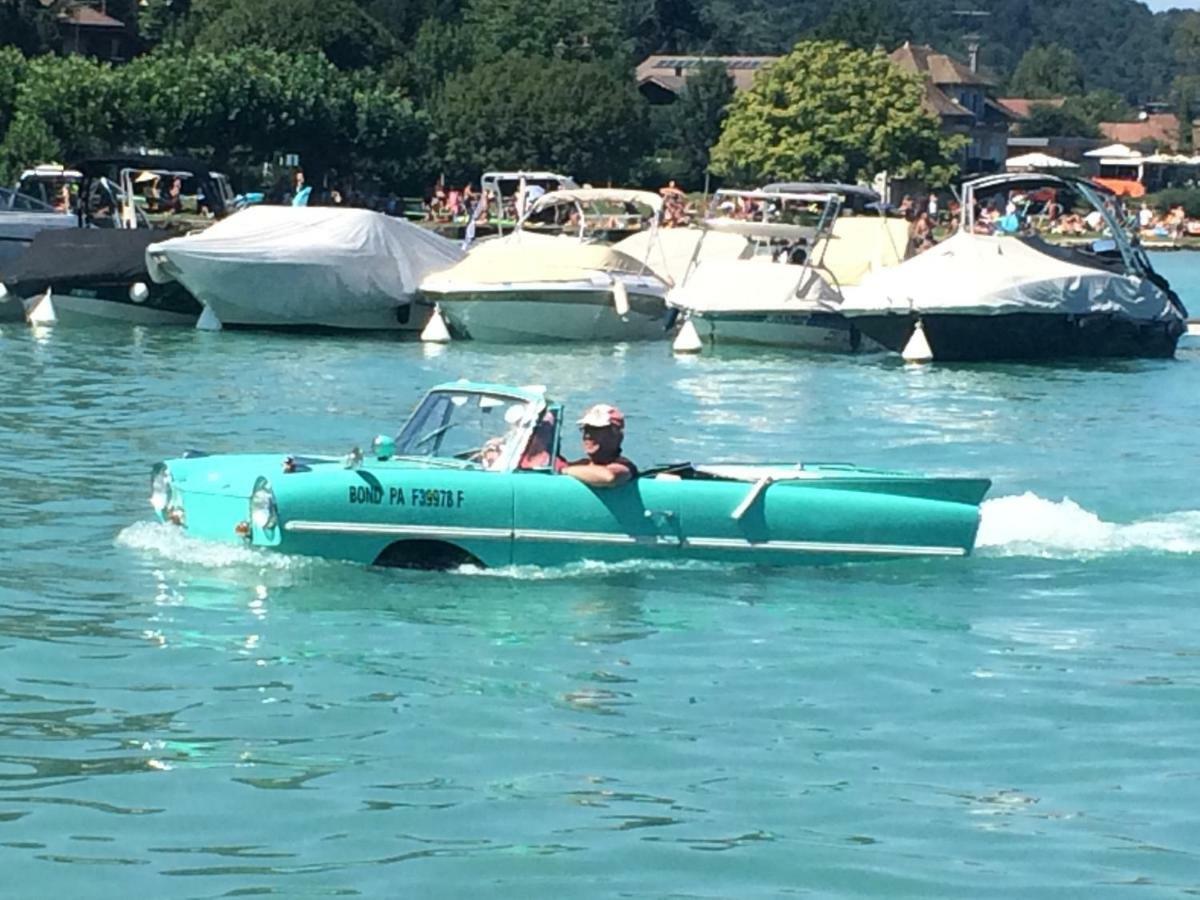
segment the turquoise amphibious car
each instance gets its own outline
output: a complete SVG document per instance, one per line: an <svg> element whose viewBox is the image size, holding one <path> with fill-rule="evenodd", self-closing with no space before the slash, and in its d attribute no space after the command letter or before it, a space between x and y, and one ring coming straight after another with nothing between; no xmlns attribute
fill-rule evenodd
<svg viewBox="0 0 1200 900"><path fill-rule="evenodd" d="M933 477L838 464L678 464L655 467L617 488L595 489L556 471L555 461L565 428L563 410L540 389L465 382L438 385L423 398L397 436L378 436L368 452L342 456L287 454L210 455L194 452L156 464L151 472L151 502L159 518L199 537L289 553L413 568L526 565L551 566L586 560L702 560L773 565L814 564L921 556L963 557L971 551L979 523L979 505L991 483L986 479Z"/></svg>

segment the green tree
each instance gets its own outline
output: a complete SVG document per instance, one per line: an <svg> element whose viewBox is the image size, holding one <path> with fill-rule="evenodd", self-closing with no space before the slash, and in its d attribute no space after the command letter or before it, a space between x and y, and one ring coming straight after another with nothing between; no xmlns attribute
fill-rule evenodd
<svg viewBox="0 0 1200 900"><path fill-rule="evenodd" d="M173 36L191 11L191 0L144 0L138 14L138 29L142 39L151 45L156 45Z"/></svg>
<svg viewBox="0 0 1200 900"><path fill-rule="evenodd" d="M64 157L62 144L56 139L44 121L37 116L26 112L19 112L11 123L0 146L0 183L13 184L22 170L30 164L39 162L62 161Z"/></svg>
<svg viewBox="0 0 1200 900"><path fill-rule="evenodd" d="M752 181L809 179L847 181L870 178L884 169L899 177L920 178L934 184L946 183L958 170L951 158L962 142L942 136L938 121L922 107L923 86L920 80L901 71L880 52L870 53L833 42L800 42L790 54L757 75L753 86L736 97L712 157L713 171L738 179Z"/></svg>
<svg viewBox="0 0 1200 900"><path fill-rule="evenodd" d="M15 111L19 90L25 75L26 63L24 56L14 47L0 47L0 141L3 139Z"/></svg>
<svg viewBox="0 0 1200 900"><path fill-rule="evenodd" d="M1032 137L1069 137L1100 138L1100 132L1096 122L1083 114L1077 109L1065 103L1058 107L1048 104L1032 104L1028 118L1020 126L1021 136Z"/></svg>
<svg viewBox="0 0 1200 900"><path fill-rule="evenodd" d="M1179 136L1178 140L1180 149L1190 153L1193 149L1193 123L1200 113L1200 75L1178 75L1171 86L1171 100L1180 124Z"/></svg>
<svg viewBox="0 0 1200 900"><path fill-rule="evenodd" d="M647 147L645 104L627 68L608 63L534 59L513 55L450 78L434 107L433 158L443 165L446 174L456 180L477 177L481 170L493 168L556 168L579 179L601 182L624 180Z"/></svg>
<svg viewBox="0 0 1200 900"><path fill-rule="evenodd" d="M1093 123L1131 121L1137 112L1116 92L1105 88L1076 97L1068 97L1064 105Z"/></svg>
<svg viewBox="0 0 1200 900"><path fill-rule="evenodd" d="M1082 94L1084 84L1083 66L1074 52L1057 44L1049 44L1030 48L1022 57L1009 83L1009 92L1015 96L1033 98L1046 98Z"/></svg>
<svg viewBox="0 0 1200 900"><path fill-rule="evenodd" d="M29 57L53 51L58 42L57 15L65 4L65 0L56 0L52 3L43 4L40 0L0 0L0 41L5 45L16 48Z"/></svg>
<svg viewBox="0 0 1200 900"><path fill-rule="evenodd" d="M834 5L828 15L815 30L814 35L817 39L837 41L866 50L871 50L877 46L890 49L911 38L911 32L895 0L847 0Z"/></svg>
<svg viewBox="0 0 1200 900"><path fill-rule="evenodd" d="M382 62L396 52L396 44L390 35L351 0L244 0L226 5L216 4L201 12L208 19L195 38L195 47L200 50L219 53L232 49L253 46L289 53L320 52L340 69L358 68Z"/></svg>
<svg viewBox="0 0 1200 900"><path fill-rule="evenodd" d="M688 184L697 187L701 185L709 168L711 149L717 142L734 96L734 85L723 64L716 61L709 61L702 65L697 72L688 78L678 99L671 108L675 150L683 165L680 177Z"/></svg>
<svg viewBox="0 0 1200 900"><path fill-rule="evenodd" d="M471 38L476 60L480 62L492 62L508 54L530 58L555 58L582 61L611 59L626 52L626 42L620 28L621 18L617 0L542 0L534 11L525 0L471 0L464 13L465 34Z"/></svg>
<svg viewBox="0 0 1200 900"><path fill-rule="evenodd" d="M698 0L624 0L625 31L634 39L634 55L640 59L650 54L672 52L699 51L711 37L711 29L703 14L703 4Z"/></svg>

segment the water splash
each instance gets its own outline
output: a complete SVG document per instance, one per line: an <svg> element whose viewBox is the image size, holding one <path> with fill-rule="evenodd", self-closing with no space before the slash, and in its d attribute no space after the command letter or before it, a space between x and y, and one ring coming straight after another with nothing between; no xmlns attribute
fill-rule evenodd
<svg viewBox="0 0 1200 900"><path fill-rule="evenodd" d="M177 527L154 522L141 521L126 527L115 538L116 545L137 551L154 553L174 562L211 568L223 568L245 566L286 570L309 564L309 559L231 544L227 544L191 537Z"/></svg>
<svg viewBox="0 0 1200 900"><path fill-rule="evenodd" d="M1019 495L1001 497L985 501L981 506L981 524L976 543L978 554L995 556L1084 557L1135 551L1176 554L1200 553L1200 510L1182 511L1125 524L1107 522L1068 498L1058 501L1048 500L1030 492Z"/></svg>

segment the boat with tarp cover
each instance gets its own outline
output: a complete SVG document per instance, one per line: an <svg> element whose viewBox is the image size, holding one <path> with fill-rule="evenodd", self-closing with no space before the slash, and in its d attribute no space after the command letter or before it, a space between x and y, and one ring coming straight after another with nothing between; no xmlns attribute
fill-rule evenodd
<svg viewBox="0 0 1200 900"><path fill-rule="evenodd" d="M943 242L896 267L869 274L842 305L842 313L866 335L911 360L957 361L1048 359L1080 357L1171 357L1186 328L1187 311L1166 280L1155 271L1136 237L1127 231L1119 197L1104 188L1078 178L1038 173L1010 173L982 177L964 184L959 230ZM1062 209L1096 210L1102 218L1107 235L1085 246L1069 247L1048 243L1033 227L1034 218L1052 200ZM980 205L1010 212L986 224L976 210Z"/></svg>
<svg viewBox="0 0 1200 900"><path fill-rule="evenodd" d="M523 565L553 566L586 560L613 561L642 558L778 565L822 564L917 557L964 557L971 552L979 523L979 505L991 484L984 478L921 475L840 463L677 463L652 467L619 487L596 489L558 470L560 444L565 440L565 410L541 388L459 381L435 386L394 435L377 436L366 453L326 454L297 451L210 455L194 451L152 466L150 500L159 520L196 537L286 553L336 558L371 564L420 568Z"/></svg>

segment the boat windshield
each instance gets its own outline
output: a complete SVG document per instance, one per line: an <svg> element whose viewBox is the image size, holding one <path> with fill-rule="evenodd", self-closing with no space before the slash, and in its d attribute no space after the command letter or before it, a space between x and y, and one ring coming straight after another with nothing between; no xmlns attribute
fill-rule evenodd
<svg viewBox="0 0 1200 900"><path fill-rule="evenodd" d="M499 393L448 390L431 392L416 409L396 439L396 455L407 457L428 457L466 461L489 471L510 471L525 445L532 425L541 411L540 404L525 398Z"/></svg>

